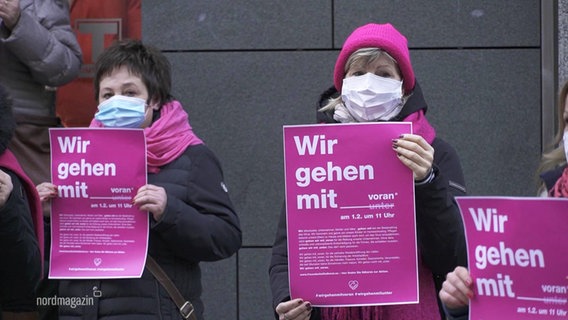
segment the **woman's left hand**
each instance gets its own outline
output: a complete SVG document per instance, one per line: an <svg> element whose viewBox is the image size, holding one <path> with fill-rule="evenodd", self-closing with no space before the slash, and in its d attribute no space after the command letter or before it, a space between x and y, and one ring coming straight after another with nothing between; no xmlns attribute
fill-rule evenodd
<svg viewBox="0 0 568 320"><path fill-rule="evenodd" d="M40 197L41 202L46 202L58 196L58 187L55 185L49 182L43 182L36 186L36 190L37 190Z"/></svg>
<svg viewBox="0 0 568 320"><path fill-rule="evenodd" d="M414 180L417 181L423 180L428 177L431 170L434 156L434 148L420 136L412 134L403 134L397 139L393 139L392 149L396 152L400 161L413 171Z"/></svg>
<svg viewBox="0 0 568 320"><path fill-rule="evenodd" d="M458 265L452 272L448 273L439 293L440 300L450 309L457 309L469 305L469 299L473 298L474 294L472 287L473 281L467 268Z"/></svg>
<svg viewBox="0 0 568 320"><path fill-rule="evenodd" d="M149 211L153 216L154 220L159 221L164 213L167 201L167 195L164 188L154 185L148 184L139 188L133 200L133 204L141 211Z"/></svg>

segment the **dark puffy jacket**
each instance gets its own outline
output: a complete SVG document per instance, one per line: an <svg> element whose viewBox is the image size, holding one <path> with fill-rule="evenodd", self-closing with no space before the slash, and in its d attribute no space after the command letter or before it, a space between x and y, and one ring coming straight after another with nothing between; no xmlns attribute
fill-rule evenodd
<svg viewBox="0 0 568 320"><path fill-rule="evenodd" d="M41 274L41 257L38 238L44 236L34 231L43 228L42 224L35 227L34 220L32 215L35 211L37 222L41 222L40 202L35 188L23 171L15 158L7 147L12 137L16 125L12 114L12 101L4 87L0 85L0 170L4 172L10 176L13 188L11 193L5 204L0 207L0 320L2 311L15 312L28 312L37 310L36 293Z"/></svg>
<svg viewBox="0 0 568 320"><path fill-rule="evenodd" d="M415 187L415 192L418 244L422 260L433 274L437 292L439 291L447 273L459 265L467 266L467 258L463 225L458 206L454 199L457 196L466 196L465 183L459 158L454 148L442 139L436 137L432 143L434 150L434 168L436 175L432 182ZM273 297L273 307L276 307L279 303L290 299L288 283L288 272L285 207L281 212L276 236L272 251L272 258L269 271L270 281ZM421 109L428 110L420 87L417 82L412 94L399 114L393 121L400 121L412 113ZM329 98L336 97L338 93L335 88L331 87L321 95L317 109L323 107L327 102ZM317 122L322 123L334 123L333 114L329 112L317 112ZM317 307L312 313L311 319L321 319ZM443 312L440 301L438 301L441 315Z"/></svg>
<svg viewBox="0 0 568 320"><path fill-rule="evenodd" d="M190 146L178 159L163 167L158 174L149 174L148 182L165 188L167 195L167 206L162 220L158 223L151 218L151 225L149 241L149 253L165 271L186 299L190 300L196 309L197 319L203 319L204 306L200 298L202 290L199 261L213 261L229 257L240 248L242 239L239 221L224 183L221 167L217 158L204 144ZM87 280L61 281L59 297L94 297L92 305L74 307L60 306L60 320L83 319L128 320L181 319L179 312L165 290L149 271L145 269L141 279Z"/></svg>
<svg viewBox="0 0 568 320"><path fill-rule="evenodd" d="M37 310L36 293L41 274L41 263L40 252L31 216L27 197L22 183L15 173L0 166L0 170L10 175L13 186L13 190L6 204L0 208L0 305L0 311L20 312Z"/></svg>

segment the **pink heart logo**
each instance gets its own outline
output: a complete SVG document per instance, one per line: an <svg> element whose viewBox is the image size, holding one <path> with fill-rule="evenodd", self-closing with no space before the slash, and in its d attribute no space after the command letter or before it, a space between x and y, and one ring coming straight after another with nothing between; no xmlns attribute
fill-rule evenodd
<svg viewBox="0 0 568 320"><path fill-rule="evenodd" d="M357 288L359 284L357 280L350 280L348 283L349 287L353 290L357 289Z"/></svg>
<svg viewBox="0 0 568 320"><path fill-rule="evenodd" d="M102 259L100 258L95 258L93 261L96 266L98 266L102 263Z"/></svg>

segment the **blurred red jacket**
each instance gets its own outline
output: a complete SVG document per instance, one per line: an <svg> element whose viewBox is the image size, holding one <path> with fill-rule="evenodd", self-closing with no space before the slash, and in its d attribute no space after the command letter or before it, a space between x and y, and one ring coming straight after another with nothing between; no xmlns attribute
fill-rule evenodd
<svg viewBox="0 0 568 320"><path fill-rule="evenodd" d="M70 9L71 25L75 33L83 54L83 64L78 78L68 84L58 88L57 93L56 108L57 114L60 118L63 125L67 127L87 127L96 112L97 104L95 97L93 81L94 73L94 64L99 54L114 41L128 38L141 39L141 0L70 0Z"/></svg>

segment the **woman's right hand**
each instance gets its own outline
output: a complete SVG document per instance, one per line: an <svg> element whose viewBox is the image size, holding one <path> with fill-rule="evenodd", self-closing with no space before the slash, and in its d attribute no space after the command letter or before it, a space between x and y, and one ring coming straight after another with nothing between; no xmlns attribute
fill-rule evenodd
<svg viewBox="0 0 568 320"><path fill-rule="evenodd" d="M446 307L450 309L455 309L467 306L469 305L469 301L473 296L472 286L473 282L468 270L464 267L458 266L452 272L448 273L439 293L439 297Z"/></svg>
<svg viewBox="0 0 568 320"><path fill-rule="evenodd" d="M45 202L48 201L53 198L57 197L58 193L58 191L57 186L51 183L47 182L44 182L36 186L36 190L37 190L40 197L41 202Z"/></svg>
<svg viewBox="0 0 568 320"><path fill-rule="evenodd" d="M288 301L279 303L275 310L279 317L278 320L308 320L310 317L312 308L310 303L298 298Z"/></svg>

